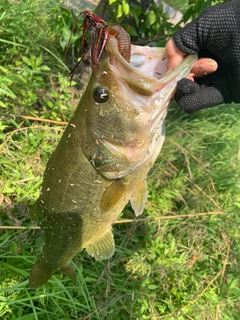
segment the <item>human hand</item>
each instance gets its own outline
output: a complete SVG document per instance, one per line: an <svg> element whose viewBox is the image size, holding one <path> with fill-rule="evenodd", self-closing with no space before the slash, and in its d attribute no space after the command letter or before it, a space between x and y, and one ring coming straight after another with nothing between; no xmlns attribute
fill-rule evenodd
<svg viewBox="0 0 240 320"><path fill-rule="evenodd" d="M203 11L198 18L193 21L180 30L176 31L172 39L168 42L166 47L169 63L168 67L171 69L178 65L187 54L194 54L198 53L199 59L191 72L194 74L194 78L179 80L177 91L175 98L181 110L189 113L193 113L202 109L214 106L221 103L240 102L240 38L239 31L240 9L240 1L234 1L210 7Z"/></svg>
<svg viewBox="0 0 240 320"><path fill-rule="evenodd" d="M217 62L215 60L208 58L200 58L196 63L191 70L191 73L187 78L193 81L194 81L194 78L201 77L205 76L216 71L218 66ZM168 70L171 70L178 66L181 62L187 55L187 54L180 50L178 48L175 43L173 39L171 39L167 42L166 47L166 52L168 59Z"/></svg>

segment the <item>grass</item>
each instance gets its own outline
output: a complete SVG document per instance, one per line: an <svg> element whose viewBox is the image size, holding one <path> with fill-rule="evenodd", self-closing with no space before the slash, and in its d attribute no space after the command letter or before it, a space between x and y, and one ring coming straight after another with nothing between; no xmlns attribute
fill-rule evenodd
<svg viewBox="0 0 240 320"><path fill-rule="evenodd" d="M65 127L64 122L69 120L79 98L78 93L69 85L67 68L59 42L61 35L57 5L53 7L40 0L17 2L0 0L1 23L0 38L2 45L0 52L1 62L0 75L5 81L6 86L1 94L0 147L0 217L2 226L14 226L16 229L0 229L0 318L5 320L104 319L163 319L167 320L204 319L240 319L239 263L240 249L240 191L239 177L240 171L240 112L239 105L224 105L191 115L181 113L173 103L166 120L167 138L161 153L149 176L149 192L147 204L142 216L136 220L129 204L125 209L114 229L116 252L109 261L96 262L83 251L74 258L74 264L77 270L77 283L73 284L68 278L56 272L47 284L35 291L27 288L29 273L41 250L43 243L41 230L27 228L35 223L29 219L28 208L38 197L44 169L47 161L56 146ZM26 229L18 229L20 225Z"/></svg>

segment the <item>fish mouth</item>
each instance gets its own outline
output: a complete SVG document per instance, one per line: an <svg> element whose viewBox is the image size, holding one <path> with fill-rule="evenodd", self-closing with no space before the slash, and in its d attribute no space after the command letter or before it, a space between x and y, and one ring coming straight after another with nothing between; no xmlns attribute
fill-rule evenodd
<svg viewBox="0 0 240 320"><path fill-rule="evenodd" d="M137 93L143 95L150 96L162 88L168 83L173 80L177 81L186 76L190 70L190 66L192 66L197 59L197 55L189 55L183 60L179 66L172 70L167 70L167 64L168 60L166 56L166 52L165 48L144 46L131 45L131 55L130 62L128 62L124 59L119 51L117 40L113 37L109 37L106 46L106 50L109 60L109 66L112 71L125 82Z"/></svg>
<svg viewBox="0 0 240 320"><path fill-rule="evenodd" d="M160 48L141 47L139 46L131 45L131 55L130 62L128 62L124 59L119 51L117 40L113 37L110 37L107 42L106 50L108 57L109 64L109 68L114 72L115 76L121 78L121 80L128 84L129 87L136 93L146 96L150 96L158 89L159 85L158 79L160 79L161 75L165 73L167 68L165 63L159 63L159 61L163 62L166 58L164 49Z"/></svg>

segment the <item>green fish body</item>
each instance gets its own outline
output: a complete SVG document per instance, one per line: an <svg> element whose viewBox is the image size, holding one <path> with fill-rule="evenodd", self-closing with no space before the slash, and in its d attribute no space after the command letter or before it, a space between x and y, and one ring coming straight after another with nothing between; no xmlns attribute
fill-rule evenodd
<svg viewBox="0 0 240 320"><path fill-rule="evenodd" d="M75 281L75 274L70 262L73 257L85 247L89 254L98 260L110 258L115 250L112 226L129 200L137 216L142 213L147 197L147 176L161 149L164 139L164 122L170 101L173 96L177 81L186 76L196 60L195 56L190 56L183 61L180 66L170 73L166 73L165 49L155 48L132 46L130 63L126 62L120 54L115 39L110 37L107 42L105 58L93 70L90 80L73 117L69 123L58 146L49 161L45 170L41 193L32 210L32 217L39 222L44 232L44 250L32 269L29 284L29 288L36 288L47 282L54 270L59 270Z"/></svg>

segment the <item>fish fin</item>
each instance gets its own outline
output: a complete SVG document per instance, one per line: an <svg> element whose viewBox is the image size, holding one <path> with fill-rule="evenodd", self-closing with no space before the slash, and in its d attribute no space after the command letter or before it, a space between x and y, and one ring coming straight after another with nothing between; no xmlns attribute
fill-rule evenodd
<svg viewBox="0 0 240 320"><path fill-rule="evenodd" d="M67 276L74 282L76 281L76 276L75 271L72 265L70 264L65 267L61 267L60 270L60 271Z"/></svg>
<svg viewBox="0 0 240 320"><path fill-rule="evenodd" d="M35 289L43 285L51 278L53 270L44 266L38 259L31 272L29 282L29 288L34 289Z"/></svg>
<svg viewBox="0 0 240 320"><path fill-rule="evenodd" d="M139 184L135 192L132 196L130 200L131 204L136 216L137 216L141 215L144 209L145 204L147 199L147 181L145 180Z"/></svg>
<svg viewBox="0 0 240 320"><path fill-rule="evenodd" d="M49 268L45 266L41 262L39 259L35 264L31 272L29 282L29 288L34 289L35 289L43 285L51 278L53 272L54 271ZM63 268L59 268L60 271L64 274L68 276L71 280L75 282L76 278L75 271L72 265L71 266L70 264Z"/></svg>
<svg viewBox="0 0 240 320"><path fill-rule="evenodd" d="M87 253L91 256L98 260L108 259L114 254L115 248L114 238L111 229L108 229L106 233L99 239L92 243L86 246Z"/></svg>
<svg viewBox="0 0 240 320"><path fill-rule="evenodd" d="M124 193L127 187L127 185L123 183L120 179L116 180L105 190L105 191L102 196L100 204L100 209L102 213L108 211L112 209L120 199Z"/></svg>

